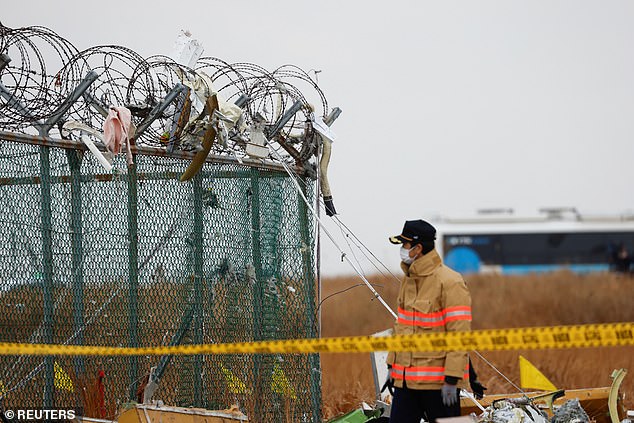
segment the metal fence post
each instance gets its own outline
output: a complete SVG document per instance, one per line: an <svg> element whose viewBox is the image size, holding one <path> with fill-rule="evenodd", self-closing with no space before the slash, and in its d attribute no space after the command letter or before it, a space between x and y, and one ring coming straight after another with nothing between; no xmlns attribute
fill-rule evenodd
<svg viewBox="0 0 634 423"><path fill-rule="evenodd" d="M257 229L261 264L260 269L261 275L258 281L260 297L260 335L263 340L278 339L283 332L287 322L281 320L280 301L280 289L285 286L281 276L281 257L283 252L280 246L280 239L279 235L282 225L282 211L283 195L279 184L280 180L272 178L263 178L258 170L258 177L264 179L259 181L258 188L259 212L260 216ZM272 382L275 366L279 366L278 357L270 355L262 355L259 359L259 370L257 376L261 385L261 392L270 398L268 409L261 409L256 421L279 421L284 413L284 393L274 390Z"/></svg>
<svg viewBox="0 0 634 423"><path fill-rule="evenodd" d="M137 186L138 180L137 175L136 164L128 165L128 256L128 260L129 272L128 276L129 286L129 347L138 347L138 205ZM136 398L137 385L138 381L138 357L134 356L129 358L129 397L132 399Z"/></svg>
<svg viewBox="0 0 634 423"><path fill-rule="evenodd" d="M203 340L202 291L203 261L203 236L204 232L203 213L203 199L202 176L200 172L193 178L194 229L193 240L194 293L195 293L193 337L195 344L202 344ZM202 355L196 355L194 361L194 373L193 377L194 399L194 406L198 407L202 406Z"/></svg>
<svg viewBox="0 0 634 423"><path fill-rule="evenodd" d="M318 337L317 329L318 327L315 321L317 301L316 294L316 282L313 267L312 255L313 251L313 242L310 235L309 210L301 195L297 194L299 216L301 244L303 272L302 276L306 289L306 337L311 338ZM319 354L311 354L308 358L310 377L311 401L313 416L313 422L321 422L321 378L320 359ZM306 187L311 185L305 178L302 186L302 190L305 197L308 199Z"/></svg>
<svg viewBox="0 0 634 423"><path fill-rule="evenodd" d="M263 305L263 281L261 248L260 235L260 195L259 172L253 168L250 170L251 176L250 196L251 204L251 225L252 247L252 258L256 277L253 286L253 340L258 341L264 338L262 333L263 327L262 323ZM253 356L254 398L264 398L261 372L262 362L262 356L257 354Z"/></svg>
<svg viewBox="0 0 634 423"><path fill-rule="evenodd" d="M41 216L42 252L43 284L44 334L43 339L44 343L53 343L54 339L54 326L53 273L52 230L50 156L50 147L40 146L41 200ZM45 369L44 408L52 408L54 404L54 357L48 355L45 359Z"/></svg>
<svg viewBox="0 0 634 423"><path fill-rule="evenodd" d="M75 345L84 345L84 334L82 329L84 322L84 296L83 275L82 226L81 171L81 152L72 150L66 150L71 176L70 184L71 192L71 220L72 268L73 306L74 328L77 335L74 340ZM85 366L83 357L79 356L75 358L75 372L78 377L84 375Z"/></svg>

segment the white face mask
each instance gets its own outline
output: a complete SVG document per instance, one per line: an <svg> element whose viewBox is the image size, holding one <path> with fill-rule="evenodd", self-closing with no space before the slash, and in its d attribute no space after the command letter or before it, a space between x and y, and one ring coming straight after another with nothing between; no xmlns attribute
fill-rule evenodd
<svg viewBox="0 0 634 423"><path fill-rule="evenodd" d="M406 249L403 245L400 250L400 257L402 261L406 264L411 264L414 260L414 258L411 258L409 255L409 251L410 253L411 249Z"/></svg>

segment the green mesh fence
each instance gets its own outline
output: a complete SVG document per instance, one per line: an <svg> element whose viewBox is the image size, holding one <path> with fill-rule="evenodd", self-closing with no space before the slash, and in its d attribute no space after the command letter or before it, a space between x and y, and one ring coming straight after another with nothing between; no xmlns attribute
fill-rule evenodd
<svg viewBox="0 0 634 423"><path fill-rule="evenodd" d="M7 342L123 346L149 346L317 337L316 289L313 258L314 223L292 181L284 172L227 164L207 164L193 180L184 184L177 179L188 164L187 160L137 155L134 166L125 173L105 173L93 157L74 151L4 141L0 147L0 341ZM170 405L223 409L237 403L253 422L320 421L320 366L316 355L213 355L161 357L0 357L0 403L5 409L28 408L76 408L86 416L114 418L123 403L142 400L150 369L161 379L153 398ZM313 195L313 180L303 180L309 201ZM125 170L123 161L115 165Z"/></svg>

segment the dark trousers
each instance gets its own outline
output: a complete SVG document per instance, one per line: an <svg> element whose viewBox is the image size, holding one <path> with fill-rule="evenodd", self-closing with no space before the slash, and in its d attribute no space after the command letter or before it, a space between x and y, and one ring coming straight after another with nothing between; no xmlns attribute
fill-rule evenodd
<svg viewBox="0 0 634 423"><path fill-rule="evenodd" d="M399 388L395 387L394 392L390 415L390 423L419 423L422 417L429 423L436 423L436 418L460 416L460 402L448 407L443 404L440 390L415 390L406 388Z"/></svg>

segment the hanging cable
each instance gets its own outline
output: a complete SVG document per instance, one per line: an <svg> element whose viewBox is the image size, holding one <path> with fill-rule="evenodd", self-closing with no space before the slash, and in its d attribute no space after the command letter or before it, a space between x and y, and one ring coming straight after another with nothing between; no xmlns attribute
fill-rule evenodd
<svg viewBox="0 0 634 423"><path fill-rule="evenodd" d="M336 215L332 218L349 233L353 238L355 240L363 247L363 250L367 251L374 260L378 263L391 275L393 279L400 283L400 279L395 275L390 270L381 260L377 258L367 246L342 222L338 215ZM385 276L381 270L370 260L365 253L364 254L368 259L383 276Z"/></svg>
<svg viewBox="0 0 634 423"><path fill-rule="evenodd" d="M313 207L304 194L298 182L286 163L275 149L271 148L269 143L269 149L272 153L278 159L297 188L298 192L313 215L318 222L324 232L328 237L336 248L342 253L342 259L346 260L363 281L373 294L374 296L395 319L398 318L397 314L392 310L377 291L373 288L371 284L348 257L335 240L334 238L326 228L321 220L317 215Z"/></svg>
<svg viewBox="0 0 634 423"><path fill-rule="evenodd" d="M400 279L368 248L340 218L339 215L335 214L336 215L330 216L334 224L339 228L347 243L352 253L352 248L351 248L347 238L352 237L354 245L355 245L367 260L382 276L387 277L387 275L380 269L379 265L389 273L389 274L396 282L400 283ZM325 208L327 207L323 199L324 198L319 198L318 203ZM297 181L298 175L293 171L291 176L293 176ZM320 175L320 168L317 166L318 179ZM317 205L317 210L318 216L320 210ZM360 267L360 261L355 257ZM301 179L299 182L305 184L307 186ZM318 183L318 190L320 186Z"/></svg>
<svg viewBox="0 0 634 423"><path fill-rule="evenodd" d="M365 258L382 276L386 278L388 277L380 267L386 270L389 275L397 282L400 283L400 279L378 258L372 252L341 220L337 214L331 217L333 222L340 230L352 254L360 267L361 265L359 260L354 253L349 241L348 238L352 237L354 246L362 253ZM320 216L319 214L320 210L319 205L326 207L323 199L319 198L319 191L318 192L318 203L316 206L317 215ZM297 174L291 170L290 175L297 180L299 179ZM308 185L301 180L297 182L304 185L304 189L308 188ZM320 174L319 167L317 167L318 178ZM321 184L317 184L318 191ZM320 227L318 222L317 227L318 229Z"/></svg>
<svg viewBox="0 0 634 423"><path fill-rule="evenodd" d="M316 319L321 311L321 307L325 301L331 298L349 291L353 289L361 286L365 286L365 284L363 283L359 283L333 293L327 296L319 302L315 315ZM383 285L373 285L377 287L383 288Z"/></svg>
<svg viewBox="0 0 634 423"><path fill-rule="evenodd" d="M475 350L472 351L488 365L502 377L511 385L516 389L523 394L527 394L520 387L515 384L484 357L482 354Z"/></svg>
<svg viewBox="0 0 634 423"><path fill-rule="evenodd" d="M363 274L365 277L365 272L364 272L360 261L357 257L355 253L353 248L351 246L349 239L350 238L346 235L341 227L339 227L342 237L343 237L350 252L358 266L360 270Z"/></svg>

